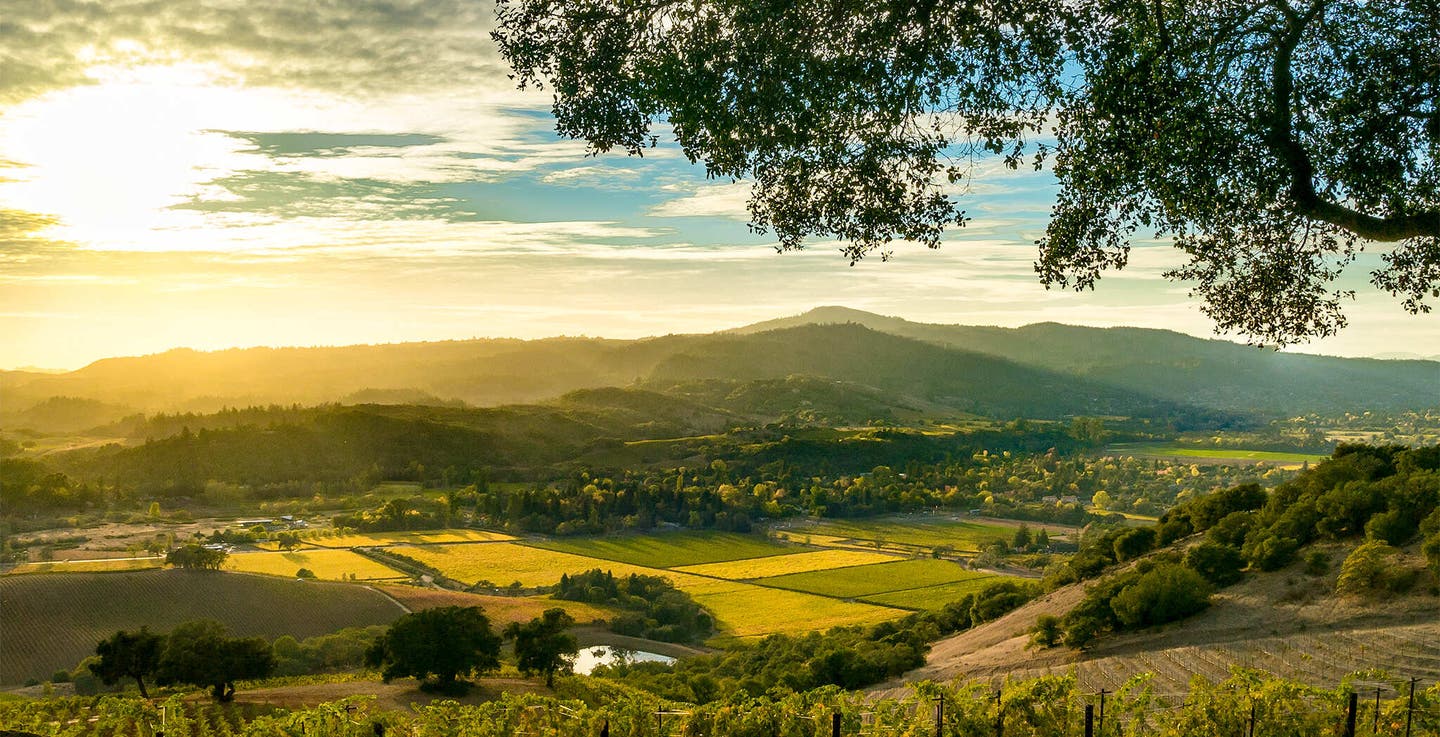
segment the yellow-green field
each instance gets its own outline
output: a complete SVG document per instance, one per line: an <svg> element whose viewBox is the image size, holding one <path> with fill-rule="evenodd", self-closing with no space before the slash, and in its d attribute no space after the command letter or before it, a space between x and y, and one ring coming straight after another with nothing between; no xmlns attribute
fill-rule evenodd
<svg viewBox="0 0 1440 737"><path fill-rule="evenodd" d="M688 573L734 580L752 579L894 561L900 559L891 554L863 551L835 549L815 551L726 562L679 567L672 570Z"/></svg>
<svg viewBox="0 0 1440 737"><path fill-rule="evenodd" d="M904 615L902 610L733 581L635 565L511 543L477 545L403 546L393 548L394 552L413 557L468 585L485 579L502 586L516 581L527 587L554 585L562 573L576 573L599 567L619 575L638 574L666 577L714 614L723 637L749 638L775 633L800 633L842 625L872 623Z"/></svg>
<svg viewBox="0 0 1440 737"><path fill-rule="evenodd" d="M676 532L641 536L549 540L529 544L551 550L654 568L669 568L788 554L796 552L795 548L782 545L754 536L730 533L690 532Z"/></svg>
<svg viewBox="0 0 1440 737"><path fill-rule="evenodd" d="M1009 580L1022 580L1009 577L977 574L975 578L934 586L889 592L865 596L863 600L871 603L917 610L939 609L948 603L962 599L965 595L977 592L994 583Z"/></svg>
<svg viewBox="0 0 1440 737"><path fill-rule="evenodd" d="M795 634L826 630L832 627L875 623L897 618L907 613L899 609L841 600L797 592L766 588L749 584L726 582L718 582L705 593L690 592L697 602L714 613L722 635L737 638L754 638L776 633Z"/></svg>
<svg viewBox="0 0 1440 737"><path fill-rule="evenodd" d="M866 521L844 520L824 520L788 530L793 536L822 535L858 541L877 541L896 544L929 547L948 545L960 551L977 551L982 544L1012 537L1015 529L1010 526L943 518L924 519L904 518L886 518Z"/></svg>
<svg viewBox="0 0 1440 737"><path fill-rule="evenodd" d="M56 561L25 563L13 568L8 574L104 572L117 571L133 571L160 568L164 566L164 558L151 558L121 559L81 561Z"/></svg>
<svg viewBox="0 0 1440 737"><path fill-rule="evenodd" d="M225 570L293 577L300 568L306 568L315 573L317 578L328 580L380 580L409 578L404 573L348 550L301 550L289 552L240 553L229 555L224 564Z"/></svg>
<svg viewBox="0 0 1440 737"><path fill-rule="evenodd" d="M596 568L610 570L617 575L632 573L657 573L651 569L508 542L485 544L430 545L424 546L395 546L392 551L415 559L442 572L446 576L470 585L486 580L500 587L516 582L526 587L550 586L558 582L562 574L581 572Z"/></svg>
<svg viewBox="0 0 1440 737"><path fill-rule="evenodd" d="M512 541L514 537L503 533L480 530L460 529L437 531L394 532L378 533L361 533L341 535L316 535L305 538L304 542L326 548L343 548L405 544L415 545L478 542Z"/></svg>
<svg viewBox="0 0 1440 737"><path fill-rule="evenodd" d="M855 598L905 589L912 589L980 578L989 578L989 574L970 571L953 562L929 559L912 559L900 561L826 570L820 570L762 579L757 582L765 585L843 598Z"/></svg>

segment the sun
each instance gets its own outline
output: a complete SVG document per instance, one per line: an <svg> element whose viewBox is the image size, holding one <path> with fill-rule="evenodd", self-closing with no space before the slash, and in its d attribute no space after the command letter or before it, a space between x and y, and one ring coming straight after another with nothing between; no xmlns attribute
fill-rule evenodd
<svg viewBox="0 0 1440 737"><path fill-rule="evenodd" d="M262 156L246 151L242 142L223 132L229 130L267 130L292 124L307 106L290 92L225 83L212 68L179 64L133 68L117 71L97 70L96 83L55 92L9 108L0 119L0 157L20 165L7 171L6 181L0 183L0 200L5 207L52 215L60 221L42 236L100 250L197 250L206 247L194 228L202 214L173 207L199 196L224 196L208 183L228 173L266 166Z"/></svg>

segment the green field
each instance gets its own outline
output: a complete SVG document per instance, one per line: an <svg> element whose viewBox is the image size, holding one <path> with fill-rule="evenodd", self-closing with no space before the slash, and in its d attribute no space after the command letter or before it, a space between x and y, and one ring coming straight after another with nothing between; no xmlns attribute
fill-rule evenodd
<svg viewBox="0 0 1440 737"><path fill-rule="evenodd" d="M699 575L735 580L754 579L820 570L894 561L899 559L895 554L839 549L831 549L733 561L678 567L671 570Z"/></svg>
<svg viewBox="0 0 1440 737"><path fill-rule="evenodd" d="M917 610L937 609L948 603L962 599L965 595L977 592L994 583L1007 580L1022 580L1009 577L982 574L970 579L928 587L895 591L865 596L863 600L871 603Z"/></svg>
<svg viewBox="0 0 1440 737"><path fill-rule="evenodd" d="M404 612L393 600L364 586L300 581L244 574L171 570L137 572L44 574L0 577L0 598L4 603L4 623L0 630L0 684L16 685L31 677L45 679L59 669L69 669L94 652L95 643L119 630L146 627L161 633L188 619L211 618L225 622L236 635L273 637L288 634L302 639L347 627L389 623Z"/></svg>
<svg viewBox="0 0 1440 737"><path fill-rule="evenodd" d="M1328 455L1226 448L1202 448L1171 444L1116 444L1106 450L1111 453L1164 457L1192 458L1218 460L1269 462L1295 464L1308 462L1313 464L1328 459Z"/></svg>
<svg viewBox="0 0 1440 737"><path fill-rule="evenodd" d="M900 561L800 573L761 579L756 582L764 585L842 598L856 598L905 589L912 589L975 579L992 577L988 574L970 571L953 562L929 559L912 559Z"/></svg>
<svg viewBox="0 0 1440 737"><path fill-rule="evenodd" d="M948 544L961 551L977 551L982 544L1002 539L1008 540L1014 535L1014 528L1010 526L945 518L898 518L892 517L868 521L844 520L824 520L797 526L787 530L791 539L803 540L808 534L865 542L878 542L931 548Z"/></svg>
<svg viewBox="0 0 1440 737"><path fill-rule="evenodd" d="M796 548L777 544L759 537L732 533L677 532L640 536L551 540L526 544L550 550L653 568L669 568L788 554L797 552Z"/></svg>

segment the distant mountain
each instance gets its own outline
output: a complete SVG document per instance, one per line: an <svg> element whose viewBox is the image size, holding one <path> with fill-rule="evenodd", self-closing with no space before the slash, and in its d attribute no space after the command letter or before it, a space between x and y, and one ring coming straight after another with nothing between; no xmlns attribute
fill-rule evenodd
<svg viewBox="0 0 1440 737"><path fill-rule="evenodd" d="M1399 410L1440 406L1440 362L1420 360L1384 360L1287 353L1220 340L1197 338L1172 331L1124 327L1097 328L1041 323L1018 328L926 324L840 307L821 307L798 316L763 322L730 331L742 335L815 324L854 324L895 335L1008 359L1026 366L1064 372L1113 387L1121 387L1174 402L1194 404L1225 412L1283 415L1358 410Z"/></svg>
<svg viewBox="0 0 1440 737"><path fill-rule="evenodd" d="M821 308L802 315L709 335L675 335L636 340L561 338L538 340L481 340L310 348L258 348L205 352L183 349L148 356L106 359L67 373L0 372L1 427L42 427L132 412L214 412L224 408L277 404L363 403L492 406L544 402L574 391L619 387L643 387L745 417L810 416L845 422L934 413L1059 419L1076 415L1127 415L1213 424L1234 416L1419 408L1440 405L1440 362L1335 358L1281 353L1160 330L1076 327L1047 323L1015 329L915 323L842 308ZM40 407L57 397L68 397L65 405ZM64 408L76 417L56 416Z"/></svg>

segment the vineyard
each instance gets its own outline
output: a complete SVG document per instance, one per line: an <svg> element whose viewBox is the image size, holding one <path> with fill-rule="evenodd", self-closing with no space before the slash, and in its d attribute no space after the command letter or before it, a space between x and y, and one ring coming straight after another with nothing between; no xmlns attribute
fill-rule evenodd
<svg viewBox="0 0 1440 737"><path fill-rule="evenodd" d="M532 543L535 547L651 568L667 568L777 556L795 552L794 548L769 542L753 536L729 533L683 532L613 538L595 538L556 540Z"/></svg>
<svg viewBox="0 0 1440 737"><path fill-rule="evenodd" d="M1440 686L1427 686L1381 673L1361 673L1328 690L1274 678L1259 671L1237 670L1216 684L1199 678L1183 693L1158 693L1147 675L1130 678L1115 692L1082 691L1073 675L1007 681L997 688L987 683L921 684L903 698L875 699L831 688L770 698L742 699L697 706L661 702L650 696L594 679L573 676L557 682L557 697L508 694L475 706L441 700L406 711L383 711L367 696L291 711L256 705L203 705L175 695L162 703L123 698L0 701L0 725L49 737L201 737L367 737L374 735L497 737L515 735L567 737L609 734L637 737L822 737L829 735L864 737L1058 737L1088 735L1099 737L1261 737L1318 736L1433 737L1440 733Z"/></svg>
<svg viewBox="0 0 1440 737"><path fill-rule="evenodd" d="M300 638L329 633L347 627L389 623L404 612L394 601L365 587L236 574L166 570L136 572L9 576L0 577L0 598L4 603L4 626L0 628L0 684L18 684L31 677L44 678L60 669L69 669L94 652L96 642L118 630L147 626L154 631L165 631L186 620L209 617L225 623L236 635L276 637L286 633Z"/></svg>
<svg viewBox="0 0 1440 737"><path fill-rule="evenodd" d="M349 550L304 550L289 552L240 553L229 556L224 565L225 570L281 576L294 577L299 569L305 568L321 580L405 580L410 578L403 573Z"/></svg>

